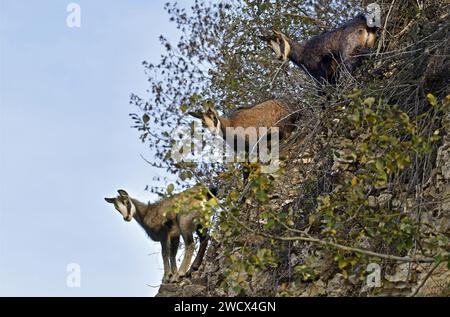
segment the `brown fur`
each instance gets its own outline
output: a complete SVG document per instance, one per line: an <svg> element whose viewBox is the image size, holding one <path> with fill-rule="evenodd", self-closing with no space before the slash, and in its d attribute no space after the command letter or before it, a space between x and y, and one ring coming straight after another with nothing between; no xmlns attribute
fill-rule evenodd
<svg viewBox="0 0 450 317"><path fill-rule="evenodd" d="M245 146L246 161L248 162L248 154L251 153L255 154L254 150L259 149L261 137L267 137L267 146L272 149L274 144L274 140L280 140L286 137L293 129L297 116L286 102L282 102L275 100L269 100L248 108L237 108L227 117L219 116L213 108L209 108L205 113L198 113L190 112L189 114L197 118L201 119L204 126L210 129L211 133L219 133L217 127L220 126L220 132L222 137L233 147L236 152L241 152L238 148L238 143ZM243 171L243 177L245 183L250 175L250 172L246 166ZM227 128L234 128L230 133L234 134L227 136ZM278 136L272 128L278 127ZM259 128L267 128L266 132L260 131ZM236 128L242 128L247 130L240 130ZM256 143L259 147L255 147ZM268 135L261 135L263 133Z"/></svg>
<svg viewBox="0 0 450 317"><path fill-rule="evenodd" d="M279 59L289 59L304 70L320 83L335 83L338 63L342 62L350 72L354 71L361 63L363 59L359 54L367 54L370 49L374 47L376 39L376 28L371 28L367 26L365 15L360 15L334 30L327 31L306 41L299 43L292 40L280 32L274 31L272 34L261 36L274 50L274 45L279 47Z"/></svg>
<svg viewBox="0 0 450 317"><path fill-rule="evenodd" d="M269 129L273 127L279 127L280 138L284 137L292 131L294 126L293 124L296 119L296 116L292 114L292 109L284 103L276 100L269 100L251 107L244 107L235 109L229 116L219 116L212 107L204 113L189 113L193 116L202 120L204 126L208 127L207 121L208 119L213 120L217 125L217 119L220 123L220 127L223 137L226 138L226 127L236 128L241 127L245 129L253 127L257 128L265 127ZM251 135L247 135L246 138L251 137Z"/></svg>
<svg viewBox="0 0 450 317"><path fill-rule="evenodd" d="M179 276L189 275L191 271L197 270L201 264L205 253L208 242L208 238L207 233L201 231L201 227L198 221L201 216L202 202L201 198L206 196L206 189L200 186L196 186L192 188L168 198L164 199L152 204L148 203L143 203L133 198L129 197L125 191L119 191L120 195L115 198L105 198L106 201L115 205L116 209L120 211L117 206L119 202L131 201L137 209L133 217L141 226L152 240L157 241L161 243L164 266L164 275L163 282L168 282L171 277L174 281ZM177 273L176 256L179 244L180 234L185 242L185 255L179 271ZM196 230L200 241L200 247L196 257L189 270L189 267L195 247L193 235Z"/></svg>

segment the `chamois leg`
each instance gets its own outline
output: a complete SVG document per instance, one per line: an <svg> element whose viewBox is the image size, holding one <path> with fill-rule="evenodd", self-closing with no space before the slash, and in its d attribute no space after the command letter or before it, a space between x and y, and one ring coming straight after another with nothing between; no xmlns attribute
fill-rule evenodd
<svg viewBox="0 0 450 317"><path fill-rule="evenodd" d="M180 242L179 236L175 236L177 237L171 237L170 250L170 262L171 272L174 276L177 272L177 270L176 255L178 250L179 244L179 240Z"/></svg>
<svg viewBox="0 0 450 317"><path fill-rule="evenodd" d="M168 283L170 279L171 275L169 258L170 246L170 241L168 238L164 238L161 240L162 254L164 268L164 272L163 283Z"/></svg>
<svg viewBox="0 0 450 317"><path fill-rule="evenodd" d="M362 59L360 57L356 57L350 56L346 61L345 59L344 64L348 71L352 74L362 63Z"/></svg>
<svg viewBox="0 0 450 317"><path fill-rule="evenodd" d="M178 282L179 277L177 269L176 256L178 250L179 244L179 240L180 242L179 236L172 236L170 239L170 265L171 273L170 282L173 283Z"/></svg>
<svg viewBox="0 0 450 317"><path fill-rule="evenodd" d="M342 54L341 55L341 59L345 67L350 74L351 74L361 65L362 59L363 58L356 56L352 56L354 55L349 52L351 52L351 48L349 47L345 47Z"/></svg>
<svg viewBox="0 0 450 317"><path fill-rule="evenodd" d="M351 34L346 38L348 39L341 44L338 57L346 69L350 74L356 69L358 60L352 56L354 52L355 46L354 48L354 43L357 43L358 39L358 38L355 34Z"/></svg>
<svg viewBox="0 0 450 317"><path fill-rule="evenodd" d="M196 231L200 241L200 246L196 257L187 274L189 277L193 271L197 271L201 265L206 251L209 239L209 236L206 230L202 231L199 227Z"/></svg>
<svg viewBox="0 0 450 317"><path fill-rule="evenodd" d="M179 270L179 275L180 277L184 277L189 268L191 261L195 248L195 246L192 232L182 232L183 239L185 244L185 252L183 260Z"/></svg>

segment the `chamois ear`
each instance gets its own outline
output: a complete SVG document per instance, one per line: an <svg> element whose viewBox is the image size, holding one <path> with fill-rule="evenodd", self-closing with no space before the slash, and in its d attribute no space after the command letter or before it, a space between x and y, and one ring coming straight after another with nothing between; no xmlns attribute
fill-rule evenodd
<svg viewBox="0 0 450 317"><path fill-rule="evenodd" d="M281 32L275 29L273 29L271 30L274 36L278 37L282 37L284 34Z"/></svg>
<svg viewBox="0 0 450 317"><path fill-rule="evenodd" d="M127 198L129 196L127 192L125 190L119 189L118 192L121 197Z"/></svg>
<svg viewBox="0 0 450 317"><path fill-rule="evenodd" d="M193 117L198 119L202 119L203 117L203 113L199 112L188 112L188 116L189 115Z"/></svg>
<svg viewBox="0 0 450 317"><path fill-rule="evenodd" d="M115 198L104 198L106 202L113 204L115 202Z"/></svg>
<svg viewBox="0 0 450 317"><path fill-rule="evenodd" d="M209 114L211 114L217 117L218 116L217 112L212 105L208 105L206 113Z"/></svg>
<svg viewBox="0 0 450 317"><path fill-rule="evenodd" d="M283 33L275 29L270 29L272 30L262 30L260 36L258 36L259 38L264 40L268 42L278 40L276 39L281 39L283 35Z"/></svg>

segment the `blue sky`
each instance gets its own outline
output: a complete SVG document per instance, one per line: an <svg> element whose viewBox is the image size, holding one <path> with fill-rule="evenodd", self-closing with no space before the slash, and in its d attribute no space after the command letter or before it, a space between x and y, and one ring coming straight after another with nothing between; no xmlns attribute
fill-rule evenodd
<svg viewBox="0 0 450 317"><path fill-rule="evenodd" d="M140 154L151 155L146 146L139 141L138 132L132 129L128 114L136 110L128 103L131 91L144 95L147 82L141 62L145 60L158 61L162 52L157 38L162 33L172 39L177 37L176 27L168 22L168 16L163 9L164 1L135 0L131 1L83 0L76 1L81 7L81 28L67 28L66 23L66 6L72 1L54 0L0 0L0 296L151 296L158 290L147 285L159 285L163 273L159 243L152 242L135 222L125 223L117 212L102 199L106 196L112 196L119 187L144 201L156 199L143 189L162 171L152 169L140 158ZM81 288L66 287L66 265L77 262L81 268Z"/></svg>

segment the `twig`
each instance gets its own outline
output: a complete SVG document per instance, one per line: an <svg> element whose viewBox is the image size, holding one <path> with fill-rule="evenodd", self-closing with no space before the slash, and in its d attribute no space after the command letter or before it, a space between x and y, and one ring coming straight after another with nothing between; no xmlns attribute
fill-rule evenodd
<svg viewBox="0 0 450 317"><path fill-rule="evenodd" d="M308 20L312 22L316 25L322 28L326 28L327 27L327 23L323 21L316 18L311 17L307 15L303 15L290 13L283 13L283 15L287 17L298 18L302 20Z"/></svg>
<svg viewBox="0 0 450 317"><path fill-rule="evenodd" d="M377 57L381 50L381 48L384 45L386 32L387 25L389 18L389 16L391 12L395 2L395 0L393 0L388 11L385 22L382 33L381 38L381 40L377 49L376 55Z"/></svg>
<svg viewBox="0 0 450 317"><path fill-rule="evenodd" d="M155 285L145 284L149 287L154 288L160 288L161 286L162 285L157 285L153 286Z"/></svg>
<svg viewBox="0 0 450 317"><path fill-rule="evenodd" d="M279 73L282 68L286 63L289 60L286 60L282 62L282 63L277 69L269 85L270 89L272 89L273 85L274 82Z"/></svg>
<svg viewBox="0 0 450 317"><path fill-rule="evenodd" d="M406 26L406 27L393 37L396 38L398 38L404 34L404 33L408 31L415 21L416 20L411 20Z"/></svg>
<svg viewBox="0 0 450 317"><path fill-rule="evenodd" d="M431 276L432 274L442 262L440 261L436 262L427 274L423 280L420 284L410 296L411 297L415 297L426 282Z"/></svg>

